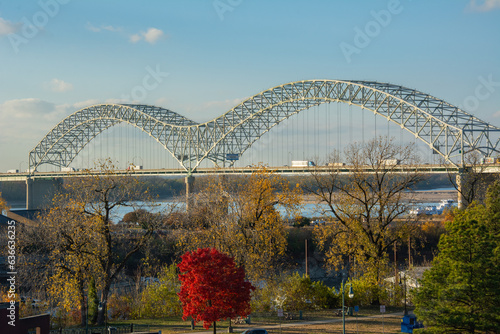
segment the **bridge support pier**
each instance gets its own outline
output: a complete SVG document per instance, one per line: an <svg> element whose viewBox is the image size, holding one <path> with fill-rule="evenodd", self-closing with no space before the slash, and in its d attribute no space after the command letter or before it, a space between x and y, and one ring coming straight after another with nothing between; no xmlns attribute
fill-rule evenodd
<svg viewBox="0 0 500 334"><path fill-rule="evenodd" d="M61 184L61 180L56 178L52 179L44 179L42 180L29 177L26 180L26 209L28 210L39 209L44 208L50 205L54 196L59 189Z"/></svg>
<svg viewBox="0 0 500 334"><path fill-rule="evenodd" d="M34 202L33 201L33 188L34 188L33 184L34 180L32 178L28 177L26 180L26 209L28 210L32 210Z"/></svg>
<svg viewBox="0 0 500 334"><path fill-rule="evenodd" d="M488 187L498 178L497 174L491 172L475 171L473 169L461 168L456 176L456 186L458 193L458 209L464 209L473 201L480 203L484 203L486 196Z"/></svg>
<svg viewBox="0 0 500 334"><path fill-rule="evenodd" d="M190 195L193 191L194 193L194 184L195 178L191 175L189 175L185 177L186 189L186 212L189 212L190 207L192 204L192 198Z"/></svg>

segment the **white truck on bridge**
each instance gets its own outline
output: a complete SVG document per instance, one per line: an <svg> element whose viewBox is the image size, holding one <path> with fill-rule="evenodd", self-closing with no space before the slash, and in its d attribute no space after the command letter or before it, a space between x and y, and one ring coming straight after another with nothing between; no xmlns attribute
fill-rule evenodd
<svg viewBox="0 0 500 334"><path fill-rule="evenodd" d="M386 159L381 161L381 165L388 166L394 166L399 165L401 161L398 159Z"/></svg>
<svg viewBox="0 0 500 334"><path fill-rule="evenodd" d="M315 163L312 161L292 161L291 164L292 167L311 167L315 166Z"/></svg>

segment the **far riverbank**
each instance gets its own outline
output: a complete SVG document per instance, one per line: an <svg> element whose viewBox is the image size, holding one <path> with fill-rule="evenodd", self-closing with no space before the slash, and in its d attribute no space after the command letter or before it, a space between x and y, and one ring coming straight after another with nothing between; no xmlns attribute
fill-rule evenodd
<svg viewBox="0 0 500 334"><path fill-rule="evenodd" d="M438 203L442 200L451 199L456 202L458 198L458 192L454 189L450 189L448 190L428 190L414 191L406 193L405 200L412 203ZM318 202L317 198L313 195L308 194L304 196L303 204L317 204Z"/></svg>

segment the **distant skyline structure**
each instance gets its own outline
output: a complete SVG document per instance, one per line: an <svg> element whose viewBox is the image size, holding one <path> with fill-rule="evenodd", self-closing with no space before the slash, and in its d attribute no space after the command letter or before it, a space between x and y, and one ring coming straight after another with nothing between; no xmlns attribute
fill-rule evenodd
<svg viewBox="0 0 500 334"><path fill-rule="evenodd" d="M228 0L192 1L110 1L38 0L36 1L0 1L0 171L30 169L29 152L53 127L76 111L95 105L145 105L173 111L196 124L208 123L257 93L283 84L309 79L347 79L355 81L386 83L421 90L493 126L500 126L500 24L500 0L452 0L430 1L390 0L330 1L323 0L301 1ZM353 105L341 103L323 103L282 121L255 141L234 164L240 166L263 162L276 166L290 164L291 160L327 159L332 150L342 151L346 144L382 135L394 137L401 143L416 143L425 161L433 162L443 158L395 123ZM76 167L90 167L99 158L112 157L122 168L130 164L142 165L146 168L178 168L179 162L159 143L151 140L148 134L122 121L95 136L80 152L70 164ZM199 165L210 168L213 159L220 161L220 152L213 151ZM190 161L193 168L202 157L195 153L196 161ZM46 164L40 168L54 168Z"/></svg>

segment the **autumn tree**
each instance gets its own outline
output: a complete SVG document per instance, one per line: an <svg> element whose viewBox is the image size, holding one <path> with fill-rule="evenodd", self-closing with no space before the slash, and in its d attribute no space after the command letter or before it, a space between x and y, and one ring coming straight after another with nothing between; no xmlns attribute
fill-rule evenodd
<svg viewBox="0 0 500 334"><path fill-rule="evenodd" d="M244 268L236 266L234 260L227 255L220 252L213 248L204 248L184 254L178 266L181 272L179 276L181 287L179 294L183 310L183 321L191 317L195 322L203 321L203 327L208 329L213 322L213 333L216 334L216 322L227 318L246 317L251 311L250 306L251 292L254 288L245 278Z"/></svg>
<svg viewBox="0 0 500 334"><path fill-rule="evenodd" d="M487 206L472 204L464 211L456 213L452 222L446 222L447 233L443 234L439 242L440 253L434 260L430 269L424 273L414 299L416 307L415 312L424 323L427 333L499 333L500 323L500 236L498 232L500 224L498 219L491 219L499 214L498 206L491 204L500 202L500 185L497 181L488 191Z"/></svg>
<svg viewBox="0 0 500 334"><path fill-rule="evenodd" d="M251 279L257 279L275 270L286 250L287 241L286 236L286 227L277 206L281 206L287 211L289 216L298 216L302 192L299 186L292 186L283 178L262 167L250 175L232 180L226 178L210 179L196 198L196 204L187 221L187 226L183 226L184 232L179 239L181 245L186 251L204 247L212 247L231 256L238 265L243 265Z"/></svg>
<svg viewBox="0 0 500 334"><path fill-rule="evenodd" d="M4 210L5 211L9 210L10 207L7 204L6 200L1 196L1 191L0 193L0 214L2 214Z"/></svg>
<svg viewBox="0 0 500 334"><path fill-rule="evenodd" d="M407 223L409 206L407 202L408 190L424 178L413 167L418 162L413 147L397 145L393 139L379 137L365 143L353 143L346 148L343 156L337 153L333 154L328 173L312 173L313 180L310 190L334 218L331 224L315 227L315 237L320 247L325 250L327 264L334 269L344 268L370 276L375 287L381 281L383 271L388 261L388 252L396 241L411 232L411 225ZM345 164L350 170L348 174L343 174L338 166Z"/></svg>
<svg viewBox="0 0 500 334"><path fill-rule="evenodd" d="M32 234L44 235L38 246L26 247L27 251L35 249L48 255L35 257L35 267L45 267L49 265L51 269L46 281L53 296L64 296L65 305L79 305L83 311L85 300L85 290L91 277L95 279L100 296L99 301L103 305L98 315L98 323L102 325L111 285L132 255L139 251L158 229L162 227L162 214L147 214L137 218L140 222L140 229L132 234L124 233L124 227L116 225L118 207L130 207L137 210L140 205L152 205L152 199L143 189L139 180L130 175L116 176L114 165L108 160L99 165L96 170L88 171L84 177L74 178L64 184L62 191L55 196L52 207L39 217L39 225L33 229ZM45 263L39 261L44 258Z"/></svg>

